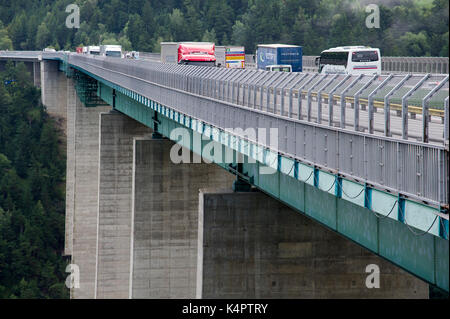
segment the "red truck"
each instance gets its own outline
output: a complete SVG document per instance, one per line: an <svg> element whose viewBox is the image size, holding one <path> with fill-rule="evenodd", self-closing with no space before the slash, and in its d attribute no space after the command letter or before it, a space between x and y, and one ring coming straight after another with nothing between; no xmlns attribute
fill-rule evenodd
<svg viewBox="0 0 450 319"><path fill-rule="evenodd" d="M76 47L76 53L83 53L83 47Z"/></svg>
<svg viewBox="0 0 450 319"><path fill-rule="evenodd" d="M216 62L215 51L215 44L207 42L161 42L161 62L166 63L173 63L194 65L209 66L215 66Z"/></svg>

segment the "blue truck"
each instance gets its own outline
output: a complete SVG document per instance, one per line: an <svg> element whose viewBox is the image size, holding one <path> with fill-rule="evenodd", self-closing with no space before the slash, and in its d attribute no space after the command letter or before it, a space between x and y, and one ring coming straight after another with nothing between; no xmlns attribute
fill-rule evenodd
<svg viewBox="0 0 450 319"><path fill-rule="evenodd" d="M302 46L279 44L260 44L257 48L257 68L265 70L272 70L275 68L272 66L280 66L281 68L277 67L278 70L283 70L290 65L292 72L302 72Z"/></svg>

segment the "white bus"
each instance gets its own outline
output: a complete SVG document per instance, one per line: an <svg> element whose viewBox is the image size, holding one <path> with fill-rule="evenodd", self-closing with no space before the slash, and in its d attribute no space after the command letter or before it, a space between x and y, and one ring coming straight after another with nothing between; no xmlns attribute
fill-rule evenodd
<svg viewBox="0 0 450 319"><path fill-rule="evenodd" d="M348 46L346 47L337 47L322 51L320 57L316 58L316 64L319 68L319 72L324 74L333 73L349 74L354 75L365 74L369 75L374 74L381 74L381 59L380 50L377 48L372 48L364 46Z"/></svg>

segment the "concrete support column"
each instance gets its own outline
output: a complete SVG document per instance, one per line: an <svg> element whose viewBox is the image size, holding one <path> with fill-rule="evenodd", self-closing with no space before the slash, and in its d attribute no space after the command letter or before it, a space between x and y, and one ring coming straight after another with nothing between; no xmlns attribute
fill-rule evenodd
<svg viewBox="0 0 450 319"><path fill-rule="evenodd" d="M33 82L36 87L40 88L41 86L41 70L40 63L42 62L33 62L33 71L32 75L33 77Z"/></svg>
<svg viewBox="0 0 450 319"><path fill-rule="evenodd" d="M131 227L133 181L132 177L133 163L133 138L151 135L152 131L147 127L116 111L100 114L100 157L98 194L99 198L98 205L97 228L97 253L95 287L95 298L129 298Z"/></svg>
<svg viewBox="0 0 450 319"><path fill-rule="evenodd" d="M428 298L428 288L427 284L352 242L344 238L266 195L260 192L242 193L224 192L225 191L202 191L200 195L199 214L197 298L358 298ZM366 272L366 267L371 264L378 265L380 272L380 288L367 289L366 280L370 274Z"/></svg>
<svg viewBox="0 0 450 319"><path fill-rule="evenodd" d="M64 122L63 125L65 132L65 122L67 110L66 107L67 95L67 79L64 73L58 70L59 61L47 60L42 60L40 63L40 72L41 94L42 102L46 107L49 114L54 117L59 118Z"/></svg>
<svg viewBox="0 0 450 319"><path fill-rule="evenodd" d="M80 273L80 287L71 290L71 298L94 298L94 290L95 268L97 241L98 180L99 158L99 113L109 111L111 106L94 107L86 108L76 95L73 80L67 79L67 160L66 185L66 222L65 255L72 255L71 262L79 267Z"/></svg>
<svg viewBox="0 0 450 319"><path fill-rule="evenodd" d="M132 242L130 294L130 298L195 298L197 266L197 234L199 190L204 187L227 187L231 189L235 176L215 165L202 163L193 164L174 164L170 158L170 151L174 143L167 139L135 140L134 144L135 152L135 158L133 170L134 182L134 192L133 201L134 213L132 217Z"/></svg>
<svg viewBox="0 0 450 319"><path fill-rule="evenodd" d="M64 251L65 255L72 255L73 251L73 227L75 204L75 158L76 114L77 99L76 92L71 79L68 79L67 84L67 128L66 162L66 203L65 226L65 249Z"/></svg>

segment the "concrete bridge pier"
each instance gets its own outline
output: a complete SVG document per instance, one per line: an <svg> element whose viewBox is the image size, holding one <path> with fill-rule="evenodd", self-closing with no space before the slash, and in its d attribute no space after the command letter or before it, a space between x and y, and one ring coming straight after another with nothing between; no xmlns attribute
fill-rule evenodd
<svg viewBox="0 0 450 319"><path fill-rule="evenodd" d="M72 79L67 79L67 146L66 191L66 209L65 254L71 256L71 263L78 265L80 272L80 287L71 290L71 298L94 298L94 292L97 240L98 187L99 161L99 114L110 110L111 106L86 107L77 96Z"/></svg>
<svg viewBox="0 0 450 319"><path fill-rule="evenodd" d="M100 137L99 196L97 227L97 248L95 298L195 298L197 251L197 225L199 188L206 186L211 187L231 185L235 177L220 168L206 164L174 164L170 158L170 150L174 143L165 139L151 139L153 130L116 111L100 114Z"/></svg>
<svg viewBox="0 0 450 319"><path fill-rule="evenodd" d="M344 298L428 298L428 284L420 280L365 249L333 232L261 192L234 193L226 190L201 190L199 204L197 283L196 294L197 298ZM379 288L368 288L365 283L369 275L366 271L367 265L378 265L380 273Z"/></svg>
<svg viewBox="0 0 450 319"><path fill-rule="evenodd" d="M199 191L202 187L230 187L236 177L217 166L203 163L175 164L170 158L170 152L174 143L166 139L142 140L134 139L135 157L133 172L134 180L132 246L130 284L130 298L195 298L196 293L198 217Z"/></svg>
<svg viewBox="0 0 450 319"><path fill-rule="evenodd" d="M99 146L100 151L99 168L98 193L97 232L95 287L95 298L128 298L130 270L130 245L133 180L132 176L133 164L133 138L146 136L151 134L151 129L113 110L109 113L100 113L100 125Z"/></svg>
<svg viewBox="0 0 450 319"><path fill-rule="evenodd" d="M58 68L59 62L52 60L43 60L39 63L32 63L32 67L33 71L32 75L35 83L40 83L41 89L41 96L42 102L46 107L49 114L53 117L58 120L60 126L66 133L67 106L67 102L71 100L67 97L68 81L70 81L63 72L60 72ZM40 81L36 78L39 73L40 77ZM38 72L37 70L40 63L40 69Z"/></svg>
<svg viewBox="0 0 450 319"><path fill-rule="evenodd" d="M32 73L34 86L38 87L39 89L41 86L41 63L43 62L33 62L32 65L33 71Z"/></svg>

